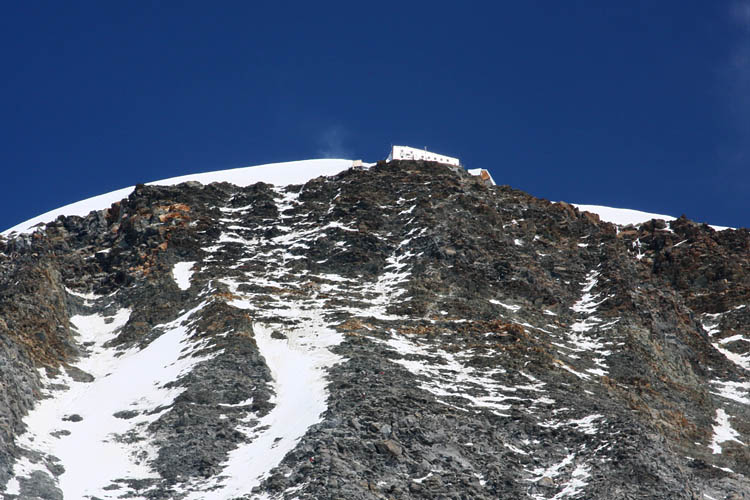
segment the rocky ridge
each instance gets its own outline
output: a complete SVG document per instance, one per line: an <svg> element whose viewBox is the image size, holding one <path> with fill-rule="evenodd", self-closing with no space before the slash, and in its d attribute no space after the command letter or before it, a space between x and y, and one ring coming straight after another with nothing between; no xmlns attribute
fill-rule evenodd
<svg viewBox="0 0 750 500"><path fill-rule="evenodd" d="M242 188L227 183L138 186L127 199L85 217L61 217L33 233L0 240L0 485L7 499L57 498L446 498L750 498L750 379L750 233L744 229L719 232L683 218L619 228L565 203L551 203L505 186L492 186L458 168L431 163L395 161L313 180L302 186L275 187L261 183ZM93 458L75 450L85 445L94 453L112 453L123 465L85 480ZM113 395L111 405L84 403L95 394ZM113 379L133 365L125 387Z"/></svg>

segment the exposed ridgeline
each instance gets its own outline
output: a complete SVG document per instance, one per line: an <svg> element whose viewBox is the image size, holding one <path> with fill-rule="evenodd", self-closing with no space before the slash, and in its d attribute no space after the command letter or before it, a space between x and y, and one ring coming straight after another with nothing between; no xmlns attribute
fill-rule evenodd
<svg viewBox="0 0 750 500"><path fill-rule="evenodd" d="M746 498L750 489L750 234L745 230L719 232L683 219L622 229L563 203L552 203L506 187L490 186L460 170L432 163L397 161L282 188L260 183L243 189L229 184L138 187L126 200L86 217L61 218L30 235L0 241L0 489L7 499L149 498L156 499L302 498L307 499L688 498Z"/></svg>

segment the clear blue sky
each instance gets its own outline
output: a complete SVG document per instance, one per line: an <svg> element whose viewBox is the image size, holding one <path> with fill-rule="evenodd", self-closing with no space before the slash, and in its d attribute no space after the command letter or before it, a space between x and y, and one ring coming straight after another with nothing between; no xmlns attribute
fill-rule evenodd
<svg viewBox="0 0 750 500"><path fill-rule="evenodd" d="M391 143L417 146L460 157L465 166L489 168L496 181L547 199L630 208L691 218L719 225L750 227L750 1L559 1L500 2L100 2L5 2L0 9L0 163L1 167L0 230L64 204L129 185L189 173L280 161L332 156L375 160L384 158Z"/></svg>

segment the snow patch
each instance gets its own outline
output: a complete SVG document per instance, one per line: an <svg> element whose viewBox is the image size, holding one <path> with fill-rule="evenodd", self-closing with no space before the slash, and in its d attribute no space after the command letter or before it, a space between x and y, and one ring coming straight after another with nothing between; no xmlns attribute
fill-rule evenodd
<svg viewBox="0 0 750 500"><path fill-rule="evenodd" d="M503 303L493 299L490 299L489 302L495 305L499 305L506 309L511 311L512 312L516 312L521 309L521 306L508 304Z"/></svg>
<svg viewBox="0 0 750 500"><path fill-rule="evenodd" d="M189 290L191 279L194 272L193 267L195 263L194 261L189 261L187 262L180 262L175 264L172 271L173 278L181 290Z"/></svg>
<svg viewBox="0 0 750 500"><path fill-rule="evenodd" d="M730 361L746 371L750 371L750 353L738 354L723 347L724 344L739 340L747 340L743 337L738 339L736 335L716 342L712 342L712 345ZM703 314L702 326L709 336L712 337L721 331L720 325L722 316L727 313L716 313L712 314Z"/></svg>
<svg viewBox="0 0 750 500"><path fill-rule="evenodd" d="M723 409L716 409L716 423L713 427L714 434L710 445L709 446L714 455L722 453L721 443L731 441L744 445L738 438L740 437L739 433L732 428L729 421L729 417Z"/></svg>
<svg viewBox="0 0 750 500"><path fill-rule="evenodd" d="M558 500L567 497L574 497L580 495L587 484L587 480L590 476L590 467L582 463L578 463L570 474L569 480L563 482L563 489L549 500ZM576 453L571 453L565 457L562 461L547 468L537 468L530 472L535 476L528 481L537 482L544 478L554 479L563 475L565 470L570 468L576 457ZM547 500L544 496L538 494L531 497L537 500Z"/></svg>
<svg viewBox="0 0 750 500"><path fill-rule="evenodd" d="M750 382L739 382L714 380L710 383L718 387L718 391L713 393L721 397L732 400L741 404L750 405Z"/></svg>

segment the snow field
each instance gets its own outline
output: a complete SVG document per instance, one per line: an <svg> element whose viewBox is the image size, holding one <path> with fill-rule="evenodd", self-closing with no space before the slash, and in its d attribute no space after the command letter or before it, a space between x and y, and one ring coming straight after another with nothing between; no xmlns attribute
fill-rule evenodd
<svg viewBox="0 0 750 500"><path fill-rule="evenodd" d="M104 345L113 339L130 317L130 310L122 309L110 318L97 315L79 315L71 318L71 322L79 333L78 341L84 344L91 342L88 354L74 366L94 376L93 382L78 382L66 374L45 381L46 386L64 384L68 389L51 389L47 391L50 397L40 401L24 420L29 430L18 439L20 447L58 458L65 467L65 472L59 476L58 485L66 499L96 497L103 499L119 498L124 493L120 488L105 489L121 479L142 479L158 477L149 466L149 460L156 454L144 429L162 413L150 413L157 407L170 405L181 392L181 388L164 388L165 384L174 380L208 357L190 356L199 346L190 343L188 318L205 304L200 305L162 328L166 331L142 350L132 349L122 352ZM20 461L13 473L18 477L26 477L34 470L46 470L45 464L36 463L32 469L27 462ZM126 410L137 412L136 416L129 419L117 418L114 414ZM127 443L121 439L128 435Z"/></svg>
<svg viewBox="0 0 750 500"><path fill-rule="evenodd" d="M214 182L227 182L240 186L246 186L260 182L278 185L302 184L316 177L335 175L351 167L353 161L341 159L319 159L269 164L187 175L150 182L149 185L175 185L185 182L194 181L206 184ZM85 216L92 211L106 209L114 203L128 197L136 186L130 186L55 209L21 223L0 233L6 236L13 232L22 233L30 232L35 225L53 221L60 215L75 216Z"/></svg>

